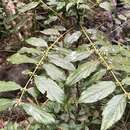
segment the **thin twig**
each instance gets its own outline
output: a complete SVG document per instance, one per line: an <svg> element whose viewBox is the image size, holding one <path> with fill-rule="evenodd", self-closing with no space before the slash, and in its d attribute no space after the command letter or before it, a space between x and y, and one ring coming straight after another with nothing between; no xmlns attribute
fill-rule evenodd
<svg viewBox="0 0 130 130"><path fill-rule="evenodd" d="M46 51L43 52L43 56L42 57L35 68L30 77L26 84L22 90L22 92L19 99L17 101L16 106L20 104L23 96L26 91L27 88L29 84L32 80L32 79L34 76L39 67L43 62L43 60L47 57L49 52L60 39L64 37L64 35L71 31L72 29L73 28L70 29L63 34L62 34L56 39L54 43L49 46Z"/></svg>
<svg viewBox="0 0 130 130"><path fill-rule="evenodd" d="M41 7L45 7L52 11L56 16L59 16L57 17L63 21L65 21L65 19L61 16L53 9L50 7L45 3L41 0L39 0L40 2L40 4L41 2L43 6Z"/></svg>
<svg viewBox="0 0 130 130"><path fill-rule="evenodd" d="M127 94L128 96L128 93L124 88L120 81L118 79L110 66L107 62L103 57L100 52L96 47L95 45L90 38L87 33L84 27L81 25L81 27L82 31L89 41L91 45L95 51L97 55L98 55L100 59L104 64L106 66L107 70L109 70L117 83L120 87L126 96Z"/></svg>

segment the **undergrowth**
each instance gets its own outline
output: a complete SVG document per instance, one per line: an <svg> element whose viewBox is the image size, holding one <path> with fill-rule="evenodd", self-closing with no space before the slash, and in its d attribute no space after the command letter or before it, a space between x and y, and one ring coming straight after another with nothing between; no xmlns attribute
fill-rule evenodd
<svg viewBox="0 0 130 130"><path fill-rule="evenodd" d="M11 65L18 67L21 65L28 66L22 73L14 71L15 77L6 79L6 75L0 82L0 109L1 113L0 122L0 127L4 130L23 130L21 129L30 130L105 130L109 129L114 130L126 130L130 128L128 124L130 122L129 115L129 99L130 95L129 91L130 81L130 49L129 44L130 40L128 36L127 30L129 30L129 1L123 1L81 0L49 0L45 1L41 0L33 1L23 1L3 0L0 4L0 22L1 50L2 54L6 52L6 57L1 64L1 67ZM26 77L26 83L18 82L19 73L24 77ZM17 115L14 119L13 115ZM9 96L10 94L14 97Z"/></svg>

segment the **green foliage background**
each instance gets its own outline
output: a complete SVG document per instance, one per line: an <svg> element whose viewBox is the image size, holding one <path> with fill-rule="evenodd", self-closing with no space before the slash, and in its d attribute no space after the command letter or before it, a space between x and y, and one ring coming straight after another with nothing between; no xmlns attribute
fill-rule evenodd
<svg viewBox="0 0 130 130"><path fill-rule="evenodd" d="M96 27L96 22L94 27L90 27L86 26L87 20L92 19L95 9L100 9L105 11L110 14L112 14L114 7L112 1L70 0L50 0L44 1L40 0L38 1L29 1L17 3L16 13L12 16L7 15L4 7L0 4L0 29L1 27L0 35L2 39L11 35L19 36L16 34L22 34L22 39L16 39L20 42L22 47L17 47L17 52L8 57L7 60L8 64L14 64L18 65L23 64L31 64L33 68L23 73L30 77L25 86L22 86L13 81L0 81L0 93L7 92L14 92L15 90L19 90L19 95L14 99L0 98L0 111L10 110L15 108L19 108L27 114L23 124L16 122L7 121L6 126L2 129L19 130L25 129L28 130L100 130L105 130L115 128L115 124L121 119L126 109L126 104L129 109L129 96L130 74L130 62L129 39L127 37L127 45L118 41L114 45L107 35ZM33 15L31 20L32 24L30 32L32 31L31 36L29 33L25 37L23 33L26 25L28 27L26 15L31 12ZM119 18L125 22L129 19L124 15L120 15ZM15 27L11 27L9 23L13 21L18 21ZM44 101L37 100L39 96L42 96ZM113 14L111 18L116 18ZM114 29L118 30L118 26ZM127 4L129 4L129 0Z"/></svg>

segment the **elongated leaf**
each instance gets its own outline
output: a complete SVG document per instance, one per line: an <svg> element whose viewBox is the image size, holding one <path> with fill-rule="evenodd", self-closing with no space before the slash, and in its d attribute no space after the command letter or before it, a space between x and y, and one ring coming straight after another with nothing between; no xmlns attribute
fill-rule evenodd
<svg viewBox="0 0 130 130"><path fill-rule="evenodd" d="M130 73L130 58L121 56L119 55L115 55L117 56L113 56L108 58L108 62L112 64L111 65L113 69L113 70L117 70L124 71L128 73Z"/></svg>
<svg viewBox="0 0 130 130"><path fill-rule="evenodd" d="M33 64L37 63L36 60L33 59L25 55L22 55L18 53L17 53L13 55L8 58L7 61L11 62L12 64L16 64L29 63L35 63Z"/></svg>
<svg viewBox="0 0 130 130"><path fill-rule="evenodd" d="M122 80L122 83L127 84L125 85L130 85L130 77L126 77L126 78Z"/></svg>
<svg viewBox="0 0 130 130"><path fill-rule="evenodd" d="M102 114L103 118L101 128L101 130L106 130L108 129L115 123L119 120L120 120L125 110L126 106L126 96L123 94L119 95L117 95L112 98L107 104Z"/></svg>
<svg viewBox="0 0 130 130"><path fill-rule="evenodd" d="M99 6L107 11L111 11L112 7L111 8L111 3L106 1L107 2L103 2L99 4Z"/></svg>
<svg viewBox="0 0 130 130"><path fill-rule="evenodd" d="M79 100L80 103L92 103L100 100L106 97L110 94L115 90L116 86L114 83L115 82L109 81L102 81L98 82L99 83L93 85L86 90L82 92L81 96Z"/></svg>
<svg viewBox="0 0 130 130"><path fill-rule="evenodd" d="M79 31L77 31L72 34L67 34L65 37L64 42L68 44L74 44L72 43L77 42L80 37L82 33Z"/></svg>
<svg viewBox="0 0 130 130"><path fill-rule="evenodd" d="M57 29L57 30L63 32L61 31L66 31L66 28L63 26L59 25L55 25L54 28Z"/></svg>
<svg viewBox="0 0 130 130"><path fill-rule="evenodd" d="M40 93L35 87L30 87L32 88L28 88L27 91L30 95L36 99Z"/></svg>
<svg viewBox="0 0 130 130"><path fill-rule="evenodd" d="M68 12L70 8L74 6L76 3L77 2L69 2L66 7L66 11Z"/></svg>
<svg viewBox="0 0 130 130"><path fill-rule="evenodd" d="M58 30L53 28L48 28L50 29L46 29L42 31L40 31L40 32L47 35L60 35L60 34Z"/></svg>
<svg viewBox="0 0 130 130"><path fill-rule="evenodd" d="M50 124L55 122L55 120L52 115L48 113L37 107L30 104L25 103L23 104L22 105L23 109L25 110L27 114L33 117L37 122L45 124Z"/></svg>
<svg viewBox="0 0 130 130"><path fill-rule="evenodd" d="M64 69L69 70L74 70L75 68L73 64L63 58L62 58L57 55L49 55L50 62Z"/></svg>
<svg viewBox="0 0 130 130"><path fill-rule="evenodd" d="M88 62L81 65L75 70L71 73L67 79L66 84L67 85L71 86L72 85L76 83L82 79L86 78L87 77L93 72L94 72L99 64L97 61L90 61L92 62Z"/></svg>
<svg viewBox="0 0 130 130"><path fill-rule="evenodd" d="M60 10L64 8L66 4L65 2L58 2L57 6L57 10Z"/></svg>
<svg viewBox="0 0 130 130"><path fill-rule="evenodd" d="M4 81L0 81L0 92L14 91L15 90L21 89L21 86L18 84L12 81L6 81L8 82Z"/></svg>
<svg viewBox="0 0 130 130"><path fill-rule="evenodd" d="M36 55L41 55L42 53L43 52L37 49L33 48L22 47L18 52L21 54L28 53L26 54L31 54L35 56Z"/></svg>
<svg viewBox="0 0 130 130"><path fill-rule="evenodd" d="M121 53L119 52L123 49L119 46L117 45L107 45L109 46L104 46L100 48L101 53L110 54L117 55L115 54Z"/></svg>
<svg viewBox="0 0 130 130"><path fill-rule="evenodd" d="M31 3L26 4L18 10L20 13L23 13L32 9L36 7L39 3L40 2L29 2Z"/></svg>
<svg viewBox="0 0 130 130"><path fill-rule="evenodd" d="M48 47L47 42L45 40L41 38L32 37L28 39L27 38L26 42L31 45L37 47Z"/></svg>
<svg viewBox="0 0 130 130"><path fill-rule="evenodd" d="M89 57L92 53L93 52L86 52L88 51L80 52L74 51L70 53L70 54L65 57L65 59L70 61L73 62L80 61L85 59Z"/></svg>
<svg viewBox="0 0 130 130"><path fill-rule="evenodd" d="M65 80L66 78L66 76L63 70L59 68L52 64L44 64L43 67L46 71L49 76L54 80L59 81Z"/></svg>
<svg viewBox="0 0 130 130"><path fill-rule="evenodd" d="M35 82L37 87L40 92L44 94L46 92L47 92L47 96L50 100L60 102L58 103L62 103L64 98L64 91L52 80L43 76L36 76L35 78Z"/></svg>
<svg viewBox="0 0 130 130"><path fill-rule="evenodd" d="M13 100L9 99L1 98L0 101L0 111L6 110L8 108L12 107L15 103Z"/></svg>
<svg viewBox="0 0 130 130"><path fill-rule="evenodd" d="M102 79L102 78L106 73L106 69L100 69L102 70L98 70L98 72L97 72L87 80L86 79L86 83L85 81L86 86L92 85L90 84L95 83L101 79Z"/></svg>

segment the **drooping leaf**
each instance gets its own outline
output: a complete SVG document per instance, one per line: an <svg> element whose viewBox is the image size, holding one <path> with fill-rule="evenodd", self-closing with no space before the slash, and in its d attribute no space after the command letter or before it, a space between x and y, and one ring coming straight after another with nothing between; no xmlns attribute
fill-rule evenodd
<svg viewBox="0 0 130 130"><path fill-rule="evenodd" d="M61 57L58 55L53 55L55 54L47 56L49 57L50 62L64 69L69 70L74 70L75 68L73 64Z"/></svg>
<svg viewBox="0 0 130 130"><path fill-rule="evenodd" d="M37 47L48 47L47 42L45 40L41 38L32 37L28 39L27 38L26 42L31 45Z"/></svg>
<svg viewBox="0 0 130 130"><path fill-rule="evenodd" d="M46 92L47 92L47 96L49 100L50 99L52 101L56 101L60 103L62 103L64 99L64 91L52 80L43 76L35 76L35 83L39 91L43 94Z"/></svg>
<svg viewBox="0 0 130 130"><path fill-rule="evenodd" d="M0 92L14 91L15 90L21 89L21 86L18 84L12 81L0 81Z"/></svg>
<svg viewBox="0 0 130 130"><path fill-rule="evenodd" d="M72 34L67 34L65 37L64 42L71 45L72 44L75 42L77 42L80 37L82 33L79 31L77 31Z"/></svg>
<svg viewBox="0 0 130 130"><path fill-rule="evenodd" d="M102 81L98 82L98 83L91 86L86 90L82 92L81 96L79 100L80 103L92 103L100 100L106 97L110 94L115 90L116 86L114 83L115 82L109 81Z"/></svg>
<svg viewBox="0 0 130 130"><path fill-rule="evenodd" d="M66 81L66 85L69 85L70 86L76 83L82 79L86 78L93 72L94 72L99 64L97 61L90 61L92 62L88 62L81 65L69 75Z"/></svg>
<svg viewBox="0 0 130 130"><path fill-rule="evenodd" d="M16 102L10 99L5 98L1 98L0 101L0 111L6 110L8 108L12 107L15 103Z"/></svg>
<svg viewBox="0 0 130 130"><path fill-rule="evenodd" d="M53 28L48 28L50 29L46 29L42 31L40 31L40 32L46 35L60 35L59 31L57 29Z"/></svg>
<svg viewBox="0 0 130 130"><path fill-rule="evenodd" d="M43 67L46 71L49 76L54 80L59 81L65 80L66 78L66 76L63 70L59 68L52 64L44 64Z"/></svg>
<svg viewBox="0 0 130 130"><path fill-rule="evenodd" d="M31 2L27 4L26 4L23 6L18 10L20 12L18 13L23 13L32 9L36 7L39 3L40 2Z"/></svg>
<svg viewBox="0 0 130 130"><path fill-rule="evenodd" d="M112 98L107 104L104 110L103 111L102 115L103 117L101 128L101 130L106 130L108 129L119 120L120 120L125 110L126 106L126 96L123 94L119 95L117 95Z"/></svg>
<svg viewBox="0 0 130 130"><path fill-rule="evenodd" d="M26 112L26 113L34 118L37 122L45 124L50 124L55 122L55 121L54 117L50 114L44 111L36 106L35 106L31 104L24 103L22 104L21 104L23 108Z"/></svg>
<svg viewBox="0 0 130 130"><path fill-rule="evenodd" d="M7 61L11 62L13 64L17 64L28 63L32 63L36 64L37 62L37 61L25 55L22 55L18 53L17 53L13 55L8 58Z"/></svg>

